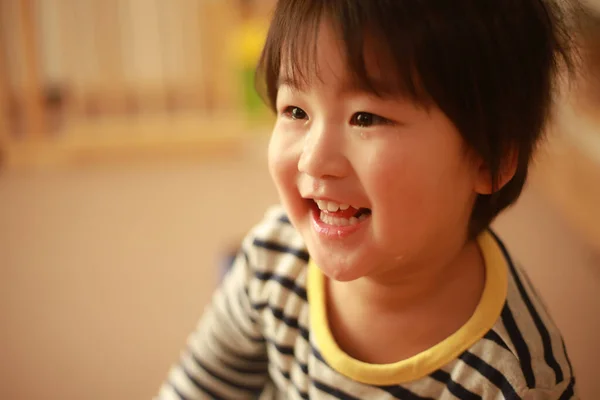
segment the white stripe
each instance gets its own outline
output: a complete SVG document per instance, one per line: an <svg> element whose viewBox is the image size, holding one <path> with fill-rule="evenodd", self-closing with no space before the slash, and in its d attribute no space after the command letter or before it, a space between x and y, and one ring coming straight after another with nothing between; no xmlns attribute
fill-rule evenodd
<svg viewBox="0 0 600 400"><path fill-rule="evenodd" d="M270 374L278 388L283 388L280 392L285 399L293 398L302 399L299 393L299 390L304 393L308 393L308 384L310 380L307 374L306 376L297 363L292 360L291 370L280 365L274 362L269 366ZM283 372L287 372L290 376L290 380L283 376Z"/></svg>
<svg viewBox="0 0 600 400"><path fill-rule="evenodd" d="M287 380L283 375L282 372L276 364L277 363L270 363L269 368L269 374L273 382L276 386L278 388L287 388L288 384L289 384Z"/></svg>
<svg viewBox="0 0 600 400"><path fill-rule="evenodd" d="M209 357L197 358L195 359L190 353L183 355L182 360L186 363L185 365L193 367L193 370L200 370L202 367L197 363L196 359L198 359L208 368L218 376L247 387L258 387L264 383L264 376L251 374L245 374L228 369L214 359Z"/></svg>
<svg viewBox="0 0 600 400"><path fill-rule="evenodd" d="M493 329L500 337L505 343L509 349L510 352L516 357L517 353L515 348L503 322L502 321L500 317L499 319L494 326Z"/></svg>
<svg viewBox="0 0 600 400"><path fill-rule="evenodd" d="M531 357L532 367L536 382L536 386L550 387L555 384L555 375L554 371L546 362L544 358L544 350L542 338L533 318L522 297L517 287L513 276L509 280L509 284L512 289L508 292L513 294L508 298L508 305L512 312L518 328L529 350ZM531 293L527 293L528 296L541 319L544 324L548 328L550 327L545 324L544 320L534 298L532 298ZM521 279L524 286L527 284ZM552 337L551 329L548 329Z"/></svg>
<svg viewBox="0 0 600 400"><path fill-rule="evenodd" d="M524 301L519 292L513 277L510 275L509 284L509 297L507 301L508 306L511 311L518 329L530 353L533 371L537 383L544 381L549 373L553 374L552 370L545 363L538 363L540 356L543 361L543 347L541 337L533 319ZM533 365L537 365L539 368L533 368Z"/></svg>
<svg viewBox="0 0 600 400"><path fill-rule="evenodd" d="M153 400L181 400L173 388L170 383L164 383L161 387L159 391L158 396Z"/></svg>
<svg viewBox="0 0 600 400"><path fill-rule="evenodd" d="M367 399L374 398L380 398L386 394L380 389L354 381L333 370L315 357L311 357L309 368L312 373L311 376L315 378L315 380L324 384L329 387L340 390L346 394L356 397ZM318 398L334 398L313 387L311 389L311 398L313 394ZM313 392L313 390L317 390L317 392Z"/></svg>
<svg viewBox="0 0 600 400"><path fill-rule="evenodd" d="M188 356L183 358L182 363L183 368L199 382L205 387L215 393L224 395L228 398L240 398L247 397L251 394L247 391L235 388L220 380L214 377L196 364L195 361ZM231 378L231 376L227 377L225 373L224 378Z"/></svg>
<svg viewBox="0 0 600 400"><path fill-rule="evenodd" d="M504 398L501 390L492 382L485 377L481 372L459 359L453 362L453 366L451 371L451 375L454 381L461 384L464 388L480 396L484 399L497 399ZM483 353L474 348L469 351L499 371L506 379L513 388L517 394L525 388L525 381L506 375L507 370L515 373L511 375L519 376L520 366L515 357L508 359L503 354L499 357L497 351L489 354Z"/></svg>
<svg viewBox="0 0 600 400"><path fill-rule="evenodd" d="M177 366L172 369L170 376L170 380L176 389L183 394L186 398L191 399L196 399L207 398L208 396L199 390L189 379L185 374L185 373L180 366Z"/></svg>
<svg viewBox="0 0 600 400"><path fill-rule="evenodd" d="M310 379L309 375L304 373L299 364L297 358L292 366L290 373L291 380L296 388L300 390L305 393L309 393L310 383ZM296 391L296 389L293 390Z"/></svg>
<svg viewBox="0 0 600 400"><path fill-rule="evenodd" d="M213 355L218 354L219 358L232 365L238 365L241 367L258 367L261 363L245 362L233 355L229 354L229 350L223 350L219 342L225 342L232 351L237 351L237 354L253 354L248 349L244 348L243 343L229 340L227 337L223 337L215 338L218 334L211 329L215 325L207 325L205 330L199 331L191 338L189 346L199 358L204 360L208 357L216 357Z"/></svg>
<svg viewBox="0 0 600 400"><path fill-rule="evenodd" d="M552 353L562 372L564 379L568 381L570 378L570 373L567 358L563 348L562 340L559 331L550 314L547 307L524 270L518 266L517 271L518 276L528 295L530 300L537 312L543 324L547 329L551 343ZM538 384L548 387L556 384L556 376L553 369L549 367L548 376L545 376ZM543 346L540 355L540 361L547 366L543 353Z"/></svg>

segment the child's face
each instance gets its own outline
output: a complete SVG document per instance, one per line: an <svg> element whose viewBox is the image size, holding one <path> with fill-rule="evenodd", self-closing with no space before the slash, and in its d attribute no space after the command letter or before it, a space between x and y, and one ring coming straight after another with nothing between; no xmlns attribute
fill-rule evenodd
<svg viewBox="0 0 600 400"><path fill-rule="evenodd" d="M302 234L312 258L329 277L339 280L347 281L367 276L388 280L402 272L401 266L420 266L443 261L443 257L454 257L466 240L469 219L481 178L481 163L466 148L458 131L442 112L434 107L426 110L401 97L381 99L371 94L355 90L344 82L348 80L343 56L336 46L336 39L330 31L322 29L318 40L317 67L319 78L311 79L307 87L296 89L285 83L285 68L282 68L281 84L277 98L277 119L269 149L269 167L283 204L292 223ZM320 208L335 210L340 205L351 205L349 209L323 213ZM372 75L383 75L367 64Z"/></svg>

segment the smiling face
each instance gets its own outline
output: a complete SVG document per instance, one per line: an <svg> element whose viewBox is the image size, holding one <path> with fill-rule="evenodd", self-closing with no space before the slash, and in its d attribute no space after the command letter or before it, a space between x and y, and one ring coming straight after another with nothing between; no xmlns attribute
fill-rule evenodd
<svg viewBox="0 0 600 400"><path fill-rule="evenodd" d="M468 150L459 133L449 119L435 105L424 109L401 95L380 97L356 87L347 71L345 57L339 46L339 40L332 31L323 26L317 39L315 76L311 76L304 85L293 84L282 64L276 103L277 117L269 148L269 168L282 202L292 223L303 236L311 256L324 273L334 280L347 281L368 277L386 280L400 278L407 270L455 256L466 242L469 219L481 179L481 163ZM385 77L372 58L365 61L370 76L381 82Z"/></svg>

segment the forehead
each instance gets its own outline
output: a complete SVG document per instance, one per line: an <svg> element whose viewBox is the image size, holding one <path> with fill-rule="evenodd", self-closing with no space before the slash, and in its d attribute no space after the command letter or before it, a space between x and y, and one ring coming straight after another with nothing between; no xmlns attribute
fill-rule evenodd
<svg viewBox="0 0 600 400"><path fill-rule="evenodd" d="M400 81L389 50L366 31L362 35L361 40L356 43L350 43L342 38L340 33L332 28L332 24L322 20L310 41L293 40L283 46L281 54L281 62L279 68L278 87L284 85L295 90L304 91L312 87L323 86L341 91L367 91L382 95L398 94L405 91L400 89Z"/></svg>

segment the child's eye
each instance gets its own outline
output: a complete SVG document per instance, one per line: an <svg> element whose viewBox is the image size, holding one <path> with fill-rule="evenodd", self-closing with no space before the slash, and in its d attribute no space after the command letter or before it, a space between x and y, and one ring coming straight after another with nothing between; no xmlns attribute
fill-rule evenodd
<svg viewBox="0 0 600 400"><path fill-rule="evenodd" d="M292 119L297 120L302 120L307 118L308 117L305 111L298 107L292 106L290 106L285 108L283 112L284 115Z"/></svg>
<svg viewBox="0 0 600 400"><path fill-rule="evenodd" d="M389 124L390 121L383 117L378 116L374 114L366 112L356 112L352 117L350 123L359 127L363 127L364 128L369 127L375 125Z"/></svg>

